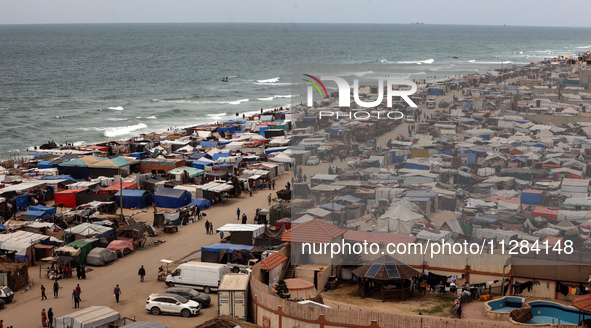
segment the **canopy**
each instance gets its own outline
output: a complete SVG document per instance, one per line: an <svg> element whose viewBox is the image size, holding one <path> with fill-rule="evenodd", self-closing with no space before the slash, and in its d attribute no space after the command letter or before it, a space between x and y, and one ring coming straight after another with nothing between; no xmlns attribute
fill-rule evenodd
<svg viewBox="0 0 591 328"><path fill-rule="evenodd" d="M86 264L94 266L103 266L108 263L117 259L117 254L114 250L98 247L91 250L88 254L86 258Z"/></svg>
<svg viewBox="0 0 591 328"><path fill-rule="evenodd" d="M110 323L115 321L121 319L121 314L105 306L92 306L70 314L64 317L56 318L56 327L88 328L96 327Z"/></svg>
<svg viewBox="0 0 591 328"><path fill-rule="evenodd" d="M40 205L36 206L29 206L29 211L42 211L43 213L41 217L44 218L48 216L50 216L56 213L56 208L54 207L48 207Z"/></svg>
<svg viewBox="0 0 591 328"><path fill-rule="evenodd" d="M179 208L185 206L191 202L191 194L187 191L179 189L165 188L159 188L155 193L154 198L154 202L157 207L168 208Z"/></svg>
<svg viewBox="0 0 591 328"><path fill-rule="evenodd" d="M410 235L415 224L423 219L423 215L422 215L411 210L402 204L400 204L395 208L384 213L378 220L378 231L382 231L395 233L405 235Z"/></svg>
<svg viewBox="0 0 591 328"><path fill-rule="evenodd" d="M233 251L246 250L250 251L254 246L236 244L222 243L215 243L208 246L202 246L201 249L202 252L219 252L223 250L229 251Z"/></svg>
<svg viewBox="0 0 591 328"><path fill-rule="evenodd" d="M252 231L252 238L256 238L265 232L265 225L261 224L225 224L225 225L215 230L218 232L241 232Z"/></svg>

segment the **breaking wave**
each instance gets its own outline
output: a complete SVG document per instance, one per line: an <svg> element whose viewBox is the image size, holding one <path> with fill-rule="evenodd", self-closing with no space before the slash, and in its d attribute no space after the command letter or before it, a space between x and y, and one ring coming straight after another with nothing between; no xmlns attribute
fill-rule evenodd
<svg viewBox="0 0 591 328"><path fill-rule="evenodd" d="M120 127L107 128L104 133L105 138L106 137L115 137L124 135L140 129L146 128L148 127L146 124L142 123L138 123L138 124Z"/></svg>
<svg viewBox="0 0 591 328"><path fill-rule="evenodd" d="M124 110L124 107L120 106L117 106L113 107L107 107L107 109L112 110L120 111Z"/></svg>
<svg viewBox="0 0 591 328"><path fill-rule="evenodd" d="M280 77L276 77L274 78L263 80L258 80L255 82L262 83L274 83L279 81L280 79Z"/></svg>
<svg viewBox="0 0 591 328"><path fill-rule="evenodd" d="M426 59L428 60L414 61L400 61L396 63L403 64L419 64L417 65L424 64L431 64L435 62L435 60L433 59Z"/></svg>

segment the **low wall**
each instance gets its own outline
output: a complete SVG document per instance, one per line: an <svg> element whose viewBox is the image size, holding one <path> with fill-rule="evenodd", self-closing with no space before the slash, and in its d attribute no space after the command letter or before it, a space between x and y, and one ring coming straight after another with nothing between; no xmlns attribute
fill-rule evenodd
<svg viewBox="0 0 591 328"><path fill-rule="evenodd" d="M254 323L266 328L289 328L293 327L306 328L394 328L419 327L442 328L504 328L514 327L513 323L484 320L468 320L394 313L379 311L352 305L335 309L303 305L281 299L274 295L268 286L252 277L250 282L251 312Z"/></svg>

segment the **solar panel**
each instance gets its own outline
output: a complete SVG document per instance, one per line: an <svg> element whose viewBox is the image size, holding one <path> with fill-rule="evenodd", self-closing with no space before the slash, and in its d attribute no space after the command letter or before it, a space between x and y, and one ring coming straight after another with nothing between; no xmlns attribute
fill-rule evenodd
<svg viewBox="0 0 591 328"><path fill-rule="evenodd" d="M400 278L400 274L396 265L395 262L385 262L384 265L386 269L388 277L391 278L395 279L396 278Z"/></svg>
<svg viewBox="0 0 591 328"><path fill-rule="evenodd" d="M379 263L374 263L367 272L366 271L365 277L371 278L375 278L375 277L382 267L383 265Z"/></svg>

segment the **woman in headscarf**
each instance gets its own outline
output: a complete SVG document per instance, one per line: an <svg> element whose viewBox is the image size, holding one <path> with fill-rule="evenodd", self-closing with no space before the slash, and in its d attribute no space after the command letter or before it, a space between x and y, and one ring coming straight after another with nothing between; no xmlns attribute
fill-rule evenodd
<svg viewBox="0 0 591 328"><path fill-rule="evenodd" d="M44 308L43 310L42 308L41 318L42 322L42 326L45 327L47 326L47 315Z"/></svg>

